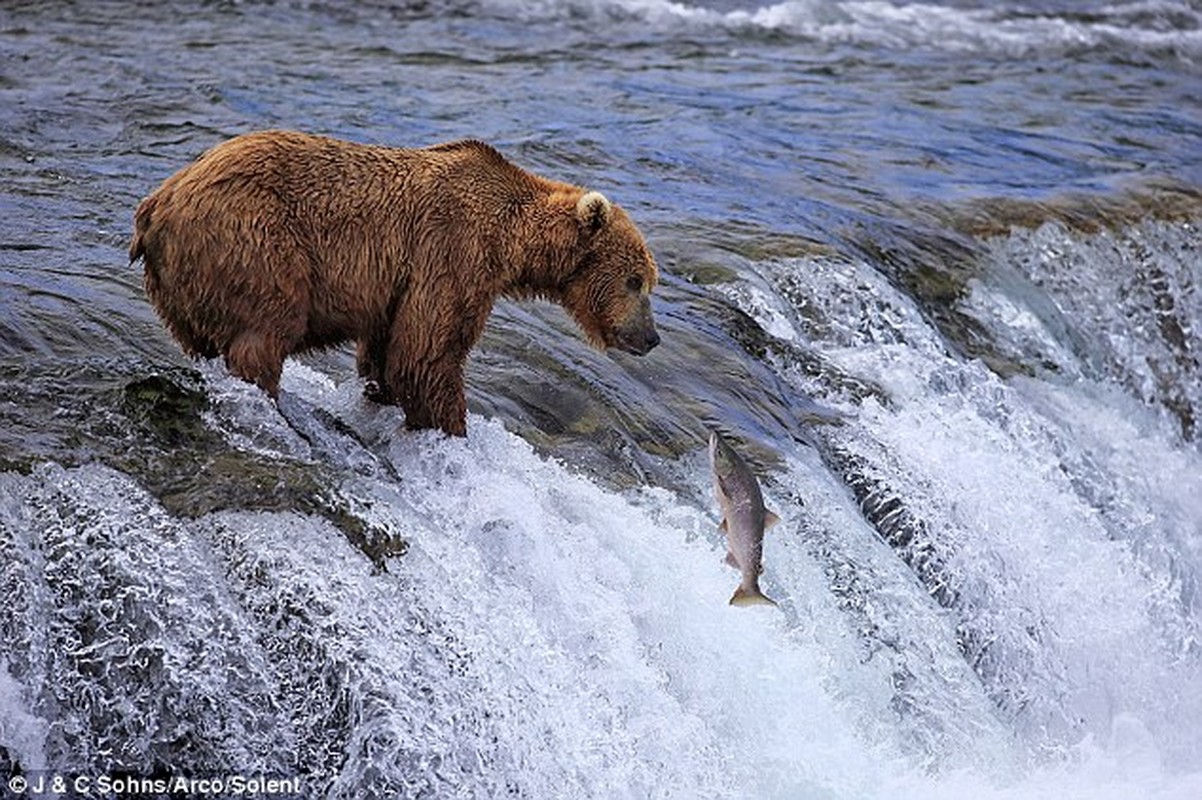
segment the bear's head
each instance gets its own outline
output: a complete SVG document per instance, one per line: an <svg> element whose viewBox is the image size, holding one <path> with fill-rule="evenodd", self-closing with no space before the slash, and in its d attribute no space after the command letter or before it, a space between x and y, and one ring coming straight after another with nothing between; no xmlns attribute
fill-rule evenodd
<svg viewBox="0 0 1202 800"><path fill-rule="evenodd" d="M594 190L581 195L575 207L579 249L576 268L563 291L562 302L594 345L601 349L612 347L637 355L645 355L661 341L652 316L649 294L658 279L657 266L639 230L623 210Z"/></svg>

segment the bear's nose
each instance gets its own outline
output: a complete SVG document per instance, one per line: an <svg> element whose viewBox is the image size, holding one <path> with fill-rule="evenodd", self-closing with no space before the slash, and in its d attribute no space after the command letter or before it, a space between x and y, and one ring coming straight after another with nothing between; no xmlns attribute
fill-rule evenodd
<svg viewBox="0 0 1202 800"><path fill-rule="evenodd" d="M644 353L648 352L657 346L661 340L660 336L656 330L650 330L645 335L645 346Z"/></svg>

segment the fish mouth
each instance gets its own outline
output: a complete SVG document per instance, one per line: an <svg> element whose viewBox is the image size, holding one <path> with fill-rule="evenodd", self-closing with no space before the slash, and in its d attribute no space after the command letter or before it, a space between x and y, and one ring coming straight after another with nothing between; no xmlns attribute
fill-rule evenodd
<svg viewBox="0 0 1202 800"><path fill-rule="evenodd" d="M730 447L718 431L710 429L709 452L711 464L716 474L728 475L732 468Z"/></svg>

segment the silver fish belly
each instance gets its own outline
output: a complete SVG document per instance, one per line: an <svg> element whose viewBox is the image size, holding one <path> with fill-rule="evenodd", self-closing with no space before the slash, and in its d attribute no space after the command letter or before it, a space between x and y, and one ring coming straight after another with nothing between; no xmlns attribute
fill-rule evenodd
<svg viewBox="0 0 1202 800"><path fill-rule="evenodd" d="M741 572L741 581L730 601L732 605L777 604L761 592L758 581L762 568L763 537L765 529L779 521L777 515L765 508L762 493L755 475L746 463L717 432L711 432L709 452L717 499L723 515L719 528L726 533L728 545L727 563Z"/></svg>

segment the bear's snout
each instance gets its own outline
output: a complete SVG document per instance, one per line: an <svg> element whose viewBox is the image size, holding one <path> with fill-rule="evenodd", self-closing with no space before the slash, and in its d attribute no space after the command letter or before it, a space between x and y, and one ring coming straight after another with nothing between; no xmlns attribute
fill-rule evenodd
<svg viewBox="0 0 1202 800"><path fill-rule="evenodd" d="M647 354L660 343L660 336L654 329L635 336L619 335L617 342L618 349L634 355L643 356Z"/></svg>
<svg viewBox="0 0 1202 800"><path fill-rule="evenodd" d="M658 333L654 328L643 333L642 342L637 344L636 348L632 350L633 353L640 356L648 353L660 343L660 337Z"/></svg>
<svg viewBox="0 0 1202 800"><path fill-rule="evenodd" d="M647 354L658 345L661 341L652 316L649 301L644 297L637 312L623 325L616 330L615 344L620 350L635 355L642 356Z"/></svg>

